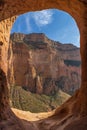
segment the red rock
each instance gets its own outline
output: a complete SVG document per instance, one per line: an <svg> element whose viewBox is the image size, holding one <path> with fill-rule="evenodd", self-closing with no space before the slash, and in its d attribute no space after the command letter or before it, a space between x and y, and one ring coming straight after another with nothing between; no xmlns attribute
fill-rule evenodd
<svg viewBox="0 0 87 130"><path fill-rule="evenodd" d="M13 66L10 65L11 70L9 70L11 79L11 74L13 76L14 75L14 82L13 83L17 85L23 86L25 89L35 93L43 93L47 95L51 95L56 93L60 87L63 91L64 91L70 94L72 94L75 90L79 88L80 84L81 71L80 66L80 61L81 63L80 57L80 53L79 48L71 44L62 44L58 42L53 41L49 39L43 34L31 34L27 35L21 34L16 34L16 33L11 35L13 54L13 58L11 64L13 61ZM11 82L9 78L10 84ZM15 74L12 74L11 73L12 72L13 73Z"/></svg>

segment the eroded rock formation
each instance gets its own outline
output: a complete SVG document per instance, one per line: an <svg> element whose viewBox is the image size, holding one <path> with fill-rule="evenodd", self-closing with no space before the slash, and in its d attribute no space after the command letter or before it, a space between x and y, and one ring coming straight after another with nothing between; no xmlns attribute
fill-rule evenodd
<svg viewBox="0 0 87 130"><path fill-rule="evenodd" d="M58 42L53 41L49 39L43 34L32 34L26 35L18 33L19 34L15 33L11 35L11 39L10 42L11 43L13 44L9 46L12 46L13 53L11 53L9 51L9 65L8 78L10 82L8 83L13 84L15 84L21 86L27 90L32 92L35 93L42 94L51 95L55 94L58 90L58 89L62 89L64 91L69 94L73 94L74 91L80 87L81 78L80 80L81 74L81 69L80 71L81 66L80 51L77 47L71 44L62 44ZM12 79L14 79L14 80L12 83ZM8 49L11 50L11 49L12 48Z"/></svg>
<svg viewBox="0 0 87 130"><path fill-rule="evenodd" d="M58 109L56 111L55 115L47 119L41 121L35 124L23 121L22 122L18 119L17 119L15 115L11 114L11 111L7 102L8 100L8 93L6 93L1 89L2 87L1 83L0 85L1 95L0 102L0 129L7 130L13 130L17 129L22 130L30 130L41 130L39 129L46 130L50 129L53 130L74 130L86 130L87 128L87 0L25 0L27 1L21 0L14 0L16 1L8 0L0 0L0 68L2 72L5 76L6 81L4 82L6 83L7 79L6 80L8 65L7 59L8 55L9 40L10 30L13 23L15 21L16 15L19 15L29 11L33 11L38 10L53 8L60 9L65 11L72 15L75 19L79 28L81 38L80 43L81 51L80 49L81 54L82 66L81 87L77 93L65 103ZM4 84L3 85L4 88L7 88L7 84ZM2 77L0 82L3 81L3 75L0 76ZM3 101L3 96L4 98L4 104ZM2 108L2 104L3 102L3 106ZM6 117L5 119L4 121L4 117ZM7 108L6 106L7 103Z"/></svg>

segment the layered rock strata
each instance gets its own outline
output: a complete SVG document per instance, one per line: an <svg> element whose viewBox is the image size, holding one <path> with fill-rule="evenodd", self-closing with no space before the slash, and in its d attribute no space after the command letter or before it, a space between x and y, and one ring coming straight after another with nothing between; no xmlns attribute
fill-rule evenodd
<svg viewBox="0 0 87 130"><path fill-rule="evenodd" d="M21 86L28 91L39 94L53 95L54 94L60 89L70 94L73 94L74 91L80 87L81 77L81 68L80 49L75 46L71 44L62 44L58 42L50 40L43 34L30 34L26 35L22 34L17 34L15 33L11 35L11 38L10 43L12 43L12 47L13 53L9 53L9 57L12 57L12 54L13 54L13 57L11 62L9 62L10 69L8 75L9 83ZM13 83L12 80L12 79L14 79ZM10 76L10 80L9 78Z"/></svg>

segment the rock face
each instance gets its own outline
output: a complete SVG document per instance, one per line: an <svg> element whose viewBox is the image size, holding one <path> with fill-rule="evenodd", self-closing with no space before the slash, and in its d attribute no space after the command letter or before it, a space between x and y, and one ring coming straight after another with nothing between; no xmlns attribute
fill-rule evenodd
<svg viewBox="0 0 87 130"><path fill-rule="evenodd" d="M13 66L9 65L11 69L10 74L13 78L13 72L14 74L14 82L12 83L11 76L9 76L10 78L9 80L11 84L13 84L19 85L25 87L23 88L34 93L50 95L54 94L60 89L70 94L72 94L75 90L79 88L81 79L81 65L80 53L79 48L71 44L62 44L58 42L53 41L49 39L43 34L28 34L30 35L18 34L15 33L11 35L12 48L13 52L13 58L11 64L13 61ZM12 75L11 73L12 71Z"/></svg>
<svg viewBox="0 0 87 130"><path fill-rule="evenodd" d="M1 79L0 79L3 84L0 84L0 93L2 93L0 98L0 129L7 130L16 130L14 129L23 130L41 130L39 129L46 130L52 129L57 130L78 130L87 130L87 0L69 0L53 0L26 0L28 1L20 0L14 0L16 1L8 0L0 0L0 70L2 74L1 75ZM7 80L8 60L8 54L10 30L16 18L16 16L25 13L29 11L33 11L45 9L49 9L50 8L54 8L62 10L67 12L71 15L73 16L76 21L80 31L80 37L81 35L80 41L80 45L81 59L82 63L81 66L82 70L81 79L81 87L77 93L59 108L56 111L55 115L54 116L47 119L41 121L35 124L32 124L28 122L22 121L12 114L12 112L9 106L7 85ZM3 82L3 74L5 79ZM3 87L5 88L4 90L3 92Z"/></svg>

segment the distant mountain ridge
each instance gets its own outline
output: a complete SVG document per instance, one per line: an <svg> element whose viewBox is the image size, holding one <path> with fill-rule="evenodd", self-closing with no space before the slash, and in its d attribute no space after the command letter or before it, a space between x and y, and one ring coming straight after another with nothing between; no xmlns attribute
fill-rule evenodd
<svg viewBox="0 0 87 130"><path fill-rule="evenodd" d="M56 49L59 49L64 50L62 49L71 50L69 49L74 50L75 49L79 49L79 47L76 47L74 44L70 43L65 43L65 44L58 42L60 41L55 41L50 39L43 33L33 33L29 34L17 33L12 33L14 34L11 34L10 38L13 42L17 42L16 41L18 42L20 41L24 42L22 41L29 42L39 42L48 43L49 44L50 43L52 45L56 45L54 46L58 48Z"/></svg>
<svg viewBox="0 0 87 130"><path fill-rule="evenodd" d="M39 94L53 95L60 89L61 89L65 92L72 94L75 90L79 88L81 79L80 77L81 75L81 69L80 67L81 63L80 52L79 48L75 46L72 44L62 44L62 43L51 40L44 35L46 34L41 33L23 34L19 33L15 33L13 34L12 34L10 39L10 43L12 43L10 46L10 48L11 46L13 51L9 53L9 60L8 77L9 83L12 84L20 85L21 86L28 91ZM10 74L11 76L11 77L9 76Z"/></svg>
<svg viewBox="0 0 87 130"><path fill-rule="evenodd" d="M69 58L72 58L75 60L80 60L81 61L80 55L80 51L79 48L74 45L70 43L63 44L57 41L58 42L49 39L45 34L41 33L37 33L25 34L18 33L15 33L11 34L11 37L12 41L16 43L16 42L20 43L18 42L23 42L32 46L35 46L36 43L38 44L36 46L39 47L45 45L54 49L61 51L61 52L64 57L65 52L69 51L67 52L70 52L69 55L69 56L66 57L69 59L68 57L71 56L70 53L72 54L73 52L73 56ZM44 45L41 44L42 42L43 44ZM74 55L75 52L75 57ZM63 54L62 52L63 50ZM69 53L65 53L67 54Z"/></svg>

